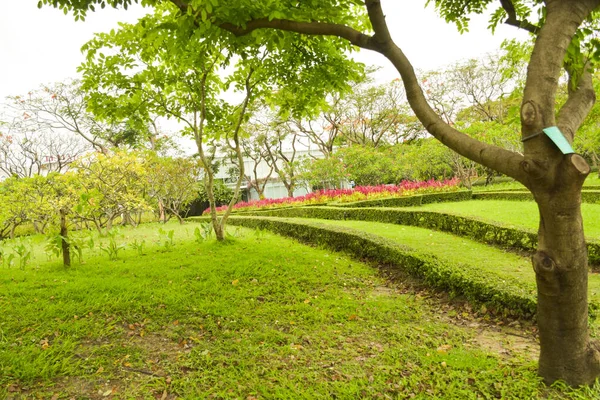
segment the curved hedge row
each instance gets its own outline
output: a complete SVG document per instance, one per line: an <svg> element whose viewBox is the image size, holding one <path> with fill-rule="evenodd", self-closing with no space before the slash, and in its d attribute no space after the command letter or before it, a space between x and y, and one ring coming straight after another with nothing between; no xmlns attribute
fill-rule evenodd
<svg viewBox="0 0 600 400"><path fill-rule="evenodd" d="M473 218L431 211L415 210L406 210L378 208L315 207L306 208L300 207L272 210L255 211L254 215L265 216L311 218L337 220L360 220L414 226L446 232L465 237L481 242L521 250L533 252L537 246L537 234L533 231L503 226ZM587 245L590 264L600 264L600 242L594 241L588 241Z"/></svg>
<svg viewBox="0 0 600 400"><path fill-rule="evenodd" d="M503 309L508 313L530 318L536 311L535 286L530 283L525 283L515 278L482 272L477 266L462 263L451 264L443 261L431 254L420 253L415 250L388 239L349 228L320 224L316 222L298 222L291 219L232 216L229 221L230 224L252 228L265 229L281 235L290 237L305 243L321 245L336 251L345 251L360 259L366 259L398 268L413 276L423 280L427 285L447 291L452 294L461 294L471 301L486 303L491 307ZM207 220L202 218L190 218L194 220Z"/></svg>
<svg viewBox="0 0 600 400"><path fill-rule="evenodd" d="M524 201L533 201L534 199L532 194L528 191L520 190L522 191L500 191L478 192L472 194L472 199L477 200L501 200ZM582 202L589 203L600 203L600 190L582 190L581 194L582 196Z"/></svg>
<svg viewBox="0 0 600 400"><path fill-rule="evenodd" d="M456 192L449 192L433 193L418 195L393 198L387 198L361 201L346 203L329 203L329 205L339 207L404 207L419 206L425 204L444 202L454 202L470 200L472 196L472 191L458 191Z"/></svg>

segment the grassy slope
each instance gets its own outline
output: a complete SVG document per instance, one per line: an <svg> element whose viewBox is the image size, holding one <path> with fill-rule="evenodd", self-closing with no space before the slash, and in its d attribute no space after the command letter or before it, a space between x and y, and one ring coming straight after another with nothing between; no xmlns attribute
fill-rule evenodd
<svg viewBox="0 0 600 400"><path fill-rule="evenodd" d="M403 397L413 393L420 397L467 398L485 397L532 398L540 391L533 363L518 356L502 357L482 349L475 343L476 329L456 326L440 320L439 309L422 298L386 287L373 269L341 255L307 247L266 233L241 230L241 235L226 245L211 242L193 243L190 224L184 228L173 225L176 244L170 251L154 241L156 226L125 232L119 239L121 243L144 239L149 243L146 255L138 257L132 249L122 252L120 260L110 261L96 253L88 254L86 264L66 270L53 262L45 262L39 253L24 270L3 268L0 277L0 397L34 395L40 398L132 398L146 398L176 395L183 398L312 398Z"/></svg>
<svg viewBox="0 0 600 400"><path fill-rule="evenodd" d="M467 202L445 203L439 203L431 204L409 209L414 210L424 210L448 213L458 215L475 217L479 219L496 222L508 226L536 230L539 220L539 215L535 202L517 201L491 200L473 200ZM600 240L600 204L590 204L582 203L582 213L584 221L584 229L587 237L593 239Z"/></svg>
<svg viewBox="0 0 600 400"><path fill-rule="evenodd" d="M410 247L420 252L432 254L441 259L454 263L460 263L469 268L488 271L489 273L504 276L531 283L532 287L535 287L535 278L530 259L467 239L444 233L421 228L381 223L361 221L346 221L303 219L294 218L294 220L302 220L347 227L388 238ZM589 274L589 289L590 299L600 304L600 274Z"/></svg>

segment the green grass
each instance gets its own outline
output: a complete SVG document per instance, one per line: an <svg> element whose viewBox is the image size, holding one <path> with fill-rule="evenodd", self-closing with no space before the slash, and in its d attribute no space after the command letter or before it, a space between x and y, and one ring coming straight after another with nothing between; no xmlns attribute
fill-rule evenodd
<svg viewBox="0 0 600 400"><path fill-rule="evenodd" d="M165 246L165 240L158 235L159 225L152 224L136 229L123 229L117 236L119 244L146 240L145 256L128 246L112 261L96 247L110 239L94 236L97 246L84 252L84 263L65 270L56 260L46 260L41 237L30 238L35 257L23 268L0 268L0 398L181 398L188 399L207 398L238 399L265 398L290 399L309 398L440 398L449 399L502 398L563 398L560 392L542 387L536 375L534 355L514 342L518 336L505 335L479 321L467 310L385 282L373 268L336 253L309 247L260 231L232 229L236 236L223 245L212 240L194 242L194 224L165 226L165 231L174 230L174 246ZM598 388L569 391L568 398L589 398L600 394Z"/></svg>
<svg viewBox="0 0 600 400"><path fill-rule="evenodd" d="M539 221L539 214L536 203L532 202L522 201L490 200L473 200L465 202L427 204L419 207L411 207L410 210L421 210L441 212L464 216L468 216L491 222L500 223L505 226L537 230ZM581 205L584 224L584 229L586 237L592 239L600 240L600 204L588 204L584 203Z"/></svg>
<svg viewBox="0 0 600 400"><path fill-rule="evenodd" d="M467 268L482 271L487 271L487 273L528 283L535 289L535 276L529 257L525 257L464 238L441 232L421 228L374 222L345 220L344 221L294 218L293 221L301 221L346 227L391 239L399 243L425 254L431 254L442 260L452 264L460 264ZM600 305L600 275L595 273L589 275L589 299Z"/></svg>

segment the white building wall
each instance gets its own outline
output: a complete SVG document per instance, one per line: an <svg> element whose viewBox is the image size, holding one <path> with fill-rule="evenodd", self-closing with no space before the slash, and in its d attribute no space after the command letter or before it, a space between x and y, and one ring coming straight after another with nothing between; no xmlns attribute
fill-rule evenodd
<svg viewBox="0 0 600 400"><path fill-rule="evenodd" d="M274 199L287 197L287 190L275 171L273 171L267 184L264 193L266 198ZM223 179L226 185L231 188L235 187L235 181L229 180L228 171L232 164L226 160L224 161L215 177L217 179ZM319 152L307 150L297 150L295 160L300 161L305 158L309 157L314 158L323 158L323 155ZM270 167L263 159L258 165L257 170L258 179L265 179L269 173ZM246 157L244 160L245 175L254 180L254 161ZM302 182L298 182L294 192L294 197L303 196L311 192L310 188ZM249 201L259 199L258 193L250 187L247 191L247 197ZM278 159L278 166L283 169L283 163ZM291 157L292 153L286 154L286 156ZM243 186L247 182L243 182Z"/></svg>

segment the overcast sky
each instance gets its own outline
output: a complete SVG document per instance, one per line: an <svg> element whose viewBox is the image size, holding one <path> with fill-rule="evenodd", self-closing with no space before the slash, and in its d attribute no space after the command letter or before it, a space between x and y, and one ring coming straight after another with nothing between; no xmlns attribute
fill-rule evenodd
<svg viewBox="0 0 600 400"><path fill-rule="evenodd" d="M77 76L76 69L83 58L79 48L97 32L104 32L116 27L119 21L133 22L147 11L137 5L127 10L104 9L88 15L85 22L75 22L72 16L65 16L61 11L48 7L37 9L37 0L0 0L0 100L9 95L23 94L43 84L51 83ZM482 54L496 51L503 39L517 37L524 39L526 35L513 27L501 26L493 37L487 29L487 18L474 19L469 33L460 35L453 25L448 25L436 15L432 7L424 8L425 1L413 0L384 0L383 4L394 39L403 50L416 68L424 70L434 69L460 60L477 57ZM376 53L364 51L357 57L362 62L381 65L380 79L393 79L399 75L384 58Z"/></svg>

